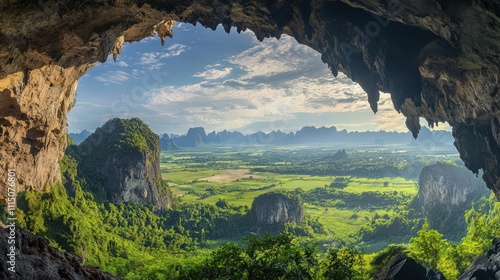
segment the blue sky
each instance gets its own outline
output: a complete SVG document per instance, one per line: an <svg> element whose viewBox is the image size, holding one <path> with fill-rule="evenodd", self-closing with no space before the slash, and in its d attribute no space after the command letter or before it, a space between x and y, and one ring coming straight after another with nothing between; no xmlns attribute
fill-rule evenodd
<svg viewBox="0 0 500 280"><path fill-rule="evenodd" d="M393 110L389 94L381 94L378 113L374 115L371 111L364 93L360 87L342 74L335 78L326 65L321 62L320 54L309 48L299 44L291 37L285 35L279 40L272 38L259 42L251 31L238 33L233 29L228 35L220 25L216 31L188 24L176 23L173 38L167 38L165 45L161 46L159 37L150 37L133 44L126 43L116 62L110 57L106 63L99 63L79 80L76 103L68 118L69 132L78 132L84 129L94 130L113 117L127 118L140 117L157 133L185 133L190 127L203 126L208 131L228 129L250 133L258 131L268 132L274 130L295 131L306 125L323 126L335 126L339 129L363 131L371 130L406 131L404 117Z"/></svg>

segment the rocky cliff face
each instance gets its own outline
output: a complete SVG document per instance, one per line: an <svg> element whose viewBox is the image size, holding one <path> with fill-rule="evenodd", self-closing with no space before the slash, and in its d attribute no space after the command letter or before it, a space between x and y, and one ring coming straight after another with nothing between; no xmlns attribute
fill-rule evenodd
<svg viewBox="0 0 500 280"><path fill-rule="evenodd" d="M270 225L273 224L283 224L288 222L301 223L304 217L304 207L302 204L300 199L295 195L286 195L282 193L274 192L273 192L260 195L253 200L251 211L252 215L257 223Z"/></svg>
<svg viewBox="0 0 500 280"><path fill-rule="evenodd" d="M464 212L470 208L473 202L484 196L488 195L484 182L469 171L464 168L442 163L438 163L423 168L419 178L419 191L418 195L419 203L431 227L445 234L450 238L459 238L466 228Z"/></svg>
<svg viewBox="0 0 500 280"><path fill-rule="evenodd" d="M139 119L112 119L100 128L77 147L71 147L67 152L77 160L81 173L86 177L89 189L93 191L98 199L105 199L115 203L131 201L146 205L153 205L158 209L166 209L170 204L172 199L171 194L167 189L163 189L160 183L161 175L159 162L160 154L159 137L155 134Z"/></svg>
<svg viewBox="0 0 500 280"><path fill-rule="evenodd" d="M496 0L453 1L433 0L401 0L379 1L374 0L252 1L160 1L154 0L80 1L58 0L42 1L10 0L0 3L0 140L2 147L0 154L0 167L4 172L8 168L18 168L20 189L41 189L43 184L58 181L57 161L61 159L65 146L65 126L66 114L74 100L74 90L77 80L97 61L105 61L108 54L118 55L124 42L138 41L157 32L163 44L165 36L171 35L172 19L193 24L197 22L214 29L220 23L228 32L233 25L240 31L248 28L254 31L259 39L286 34L294 36L299 43L307 45L321 53L323 61L329 65L334 75L341 71L361 85L374 112L376 112L380 91L390 92L395 109L407 116L406 126L417 136L420 128L419 117L423 117L431 124L447 121L453 128L455 143L466 166L475 172L483 168L486 184L500 197L500 55L500 2Z"/></svg>
<svg viewBox="0 0 500 280"><path fill-rule="evenodd" d="M18 174L18 190L42 189L46 185L52 185L60 180L60 175L58 163L64 154L66 143L66 115L73 105L78 81L70 76L81 76L91 66L81 66L65 69L56 65L50 65L22 73L17 73L0 80L0 168L3 174L6 169L15 169ZM6 187L5 180L1 180L0 186L3 191ZM5 199L6 190L0 196L1 200Z"/></svg>
<svg viewBox="0 0 500 280"><path fill-rule="evenodd" d="M33 235L26 230L15 231L16 241L15 246L16 258L15 262L16 272L13 273L7 270L9 266L7 261L9 260L7 255L8 251L12 245L8 243L11 230L2 228L0 231L0 265L0 279L51 279L55 280L59 279L90 280L106 280L119 279L94 267L81 265L82 259L76 256L66 252L62 252L55 248L49 245L49 241L42 237L38 237Z"/></svg>
<svg viewBox="0 0 500 280"><path fill-rule="evenodd" d="M384 267L379 271L378 271L374 277L374 280L447 280L439 271L435 271L424 267L411 258L407 256L403 253L399 253Z"/></svg>
<svg viewBox="0 0 500 280"><path fill-rule="evenodd" d="M444 208L449 211L453 208L459 206L464 203L470 204L472 199L487 195L484 187L484 182L465 169L456 166L439 163L433 165L427 166L423 168L419 178L419 191L418 195L420 204L425 212L436 207Z"/></svg>

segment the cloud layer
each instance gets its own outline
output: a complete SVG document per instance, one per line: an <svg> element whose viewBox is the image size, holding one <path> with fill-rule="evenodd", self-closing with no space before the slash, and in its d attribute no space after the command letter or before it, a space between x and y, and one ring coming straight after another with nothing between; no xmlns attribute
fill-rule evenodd
<svg viewBox="0 0 500 280"><path fill-rule="evenodd" d="M130 78L130 76L127 72L119 70L117 71L108 71L103 74L99 76L94 77L95 80L102 83L106 85L117 84L121 84L126 81Z"/></svg>
<svg viewBox="0 0 500 280"><path fill-rule="evenodd" d="M165 118L165 123L174 122L182 125L218 127L228 129L242 129L249 128L267 131L274 129L291 130L295 127L289 124L299 121L307 122L307 114L314 115L329 113L362 112L371 111L364 92L360 87L341 73L337 78L333 77L327 66L322 63L319 54L306 46L300 45L291 37L286 35L279 39L266 39L262 43L256 42L244 52L229 57L212 65L206 67L205 71L195 73L192 77L201 78L199 82L183 86L166 86L147 92L148 100L144 107L163 116L162 112L169 112ZM380 129L401 130L402 118L392 108L389 95L382 94L380 104L380 112L376 117L369 120L372 126L381 120L386 123L374 126ZM337 120L340 124L345 123L345 127L352 129L360 126L350 126L347 121ZM275 127L277 123L282 123L281 127Z"/></svg>
<svg viewBox="0 0 500 280"><path fill-rule="evenodd" d="M167 58L172 57L179 56L190 48L185 45L175 43L167 48L166 48L164 52L147 52L143 54L140 58L139 64L147 66L147 68L152 70L157 69L165 64L161 61Z"/></svg>

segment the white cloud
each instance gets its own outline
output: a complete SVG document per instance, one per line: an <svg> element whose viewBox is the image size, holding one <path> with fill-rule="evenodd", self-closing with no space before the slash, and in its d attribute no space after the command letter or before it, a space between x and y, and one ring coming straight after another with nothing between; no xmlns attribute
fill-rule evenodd
<svg viewBox="0 0 500 280"><path fill-rule="evenodd" d="M285 83L280 86L274 86L270 84L263 84L239 87L230 86L227 82L203 82L180 87L168 86L149 92L146 108L156 113L169 112L177 116L182 120L192 126L197 125L212 125L229 129L238 129L254 123L266 123L279 121L284 122L291 122L300 116L333 112L372 112L365 96L366 95L358 85L345 84L342 80L347 78L341 75L337 79L327 73L330 76L314 79L306 77Z"/></svg>
<svg viewBox="0 0 500 280"><path fill-rule="evenodd" d="M381 94L378 113L374 116L367 101L366 93L346 76L340 73L336 79L327 66L321 62L320 54L306 46L300 45L291 36L283 36L279 41L275 39L266 39L262 43L256 42L240 54L228 57L224 60L214 61L202 71L190 75L204 80L181 86L167 86L146 92L147 101L141 105L145 120L162 131L178 132L187 127L204 126L208 129L218 128L235 130L242 129L266 129L281 123L298 126L310 122L316 126L329 125L341 125L347 128L357 128L395 130L407 131L404 125L404 117L393 110L389 94ZM166 63L165 59L181 55L190 48L184 45L174 43L163 51L148 52L140 55L138 63L145 68L131 70L128 74L123 71L110 71L94 79L107 84L118 84L130 79L140 78L147 69L155 69ZM328 119L322 116L331 116L338 112L339 119ZM359 120L366 116L365 123L356 124Z"/></svg>
<svg viewBox="0 0 500 280"><path fill-rule="evenodd" d="M191 24L187 24L182 22L176 22L175 26L174 24L174 29L176 29L180 31L186 32L191 30L192 26ZM175 32L177 30L174 30L174 34Z"/></svg>
<svg viewBox="0 0 500 280"><path fill-rule="evenodd" d="M219 69L211 68L205 71L194 74L193 77L197 77L202 78L209 80L221 79L222 78L226 77L230 74L233 69L234 68L229 67L225 67L227 68Z"/></svg>
<svg viewBox="0 0 500 280"><path fill-rule="evenodd" d="M180 55L190 48L185 45L179 44L175 44L167 48L166 48L164 52L153 52L143 53L140 58L139 64L146 66L150 69L153 70L160 68L164 63L160 61L167 58L178 56Z"/></svg>
<svg viewBox="0 0 500 280"><path fill-rule="evenodd" d="M140 40L139 43L147 43L153 40L158 40L159 43L161 41L155 36L153 36L156 35L156 31L154 35L147 37Z"/></svg>
<svg viewBox="0 0 500 280"><path fill-rule="evenodd" d="M326 65L322 63L318 53L306 46L300 45L290 36L284 36L279 41L275 39L267 39L262 43L257 43L238 55L227 58L223 64L217 63L206 67L205 71L196 73L192 77L205 78L203 82L182 86L169 86L150 91L148 95L149 99L144 107L158 114L169 112L170 116L164 117L177 123L184 123L190 126L211 125L228 129L237 129L257 123L282 122L292 123L298 119L318 114L356 112L372 115L365 93L360 86L341 73L335 79ZM381 122L380 126L371 124L379 129L404 130L404 119L393 110L387 110L392 105L389 94L382 94L379 113L367 121L373 123ZM234 78L218 81L217 79L227 78L232 73ZM183 49L172 46L172 51ZM324 121L330 123L331 119Z"/></svg>
<svg viewBox="0 0 500 280"><path fill-rule="evenodd" d="M124 67L128 67L128 64L126 62L122 61L118 61L116 64L117 66Z"/></svg>
<svg viewBox="0 0 500 280"><path fill-rule="evenodd" d="M166 58L176 56L178 56L183 53L190 48L185 45L179 44L176 43L171 46L169 46L163 54L161 54L160 58Z"/></svg>
<svg viewBox="0 0 500 280"><path fill-rule="evenodd" d="M261 43L256 44L240 54L229 58L228 61L237 66L247 73L240 78L244 80L250 80L259 77L270 77L279 74L300 71L309 65L303 65L312 61L315 66L320 59L320 55L309 47L297 43L292 36L283 35L280 40L273 38L266 39Z"/></svg>
<svg viewBox="0 0 500 280"><path fill-rule="evenodd" d="M154 64L159 62L159 58L158 58L160 54L159 52L151 52L149 53L144 53L140 58L140 64L145 65Z"/></svg>
<svg viewBox="0 0 500 280"><path fill-rule="evenodd" d="M167 86L162 88L156 89L148 93L150 97L149 102L152 105L162 105L171 103L176 102L184 101L196 96L200 91L202 84L193 84L195 85L190 85L177 87L173 86Z"/></svg>
<svg viewBox="0 0 500 280"><path fill-rule="evenodd" d="M126 81L130 78L129 74L123 71L108 71L98 76L94 77L94 79L106 85L115 84L121 84Z"/></svg>

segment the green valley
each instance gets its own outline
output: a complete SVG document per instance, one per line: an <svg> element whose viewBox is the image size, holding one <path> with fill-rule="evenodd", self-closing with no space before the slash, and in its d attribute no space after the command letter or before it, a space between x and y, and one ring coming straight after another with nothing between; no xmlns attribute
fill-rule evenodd
<svg viewBox="0 0 500 280"><path fill-rule="evenodd" d="M161 161L162 177L168 181L175 199L183 203L204 203L213 205L220 200L224 200L230 205L251 207L254 197L270 191L286 191L298 193L304 199L306 212L309 218L321 224L324 233L314 235L319 239L330 242L353 239L358 233L360 227L377 216L394 216L398 209L408 207L417 194L418 186L415 178L373 176L369 177L349 176L350 171L341 169L359 163L365 165L365 161L382 156L388 151L378 147L378 153L372 151L367 158L364 152L350 151L350 158L337 163L339 171L334 173L342 175L316 175L322 166L313 171L307 170L302 174L278 173L280 169L286 170L303 168L303 161L318 161L325 159L325 155L337 153L334 149L322 149L314 147L269 147L267 151L257 147L253 148L235 148L162 152ZM401 164L403 156L398 155L389 160L395 164ZM440 155L450 160L456 160L455 155ZM374 169L379 165L385 166L385 162L373 162ZM437 158L430 157L426 159L429 163ZM323 199L325 195L330 195L329 199ZM325 160L325 165L330 163Z"/></svg>
<svg viewBox="0 0 500 280"><path fill-rule="evenodd" d="M471 173L463 178L452 172L464 173L461 162L453 148L445 146L423 150L417 146L318 146L208 145L160 152L158 139L140 119L124 120L112 119L80 145L70 145L60 165L64 184L48 187L45 193L31 191L20 194L18 204L19 225L48 238L52 246L79 255L84 264L94 265L114 275L129 279L370 279L397 253L404 252L422 264L441 271L449 279L457 278L476 256L485 251L494 237L500 234L500 204L490 197L472 187L466 193L457 187L453 197L461 197L461 208L430 198L422 205L421 197L433 197L436 183L443 176L458 177L455 183L480 184ZM439 233L431 225L442 222L444 231ZM430 250L438 252L432 257L425 253ZM112 150L106 148L107 143L115 143Z"/></svg>

